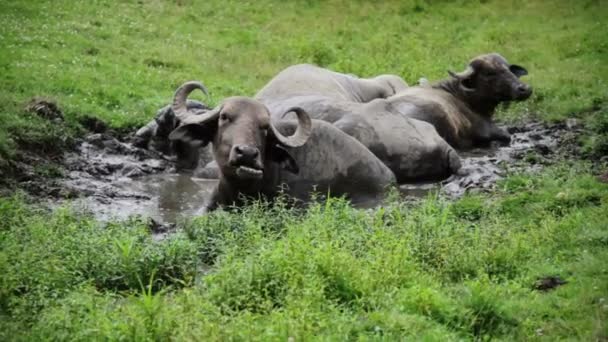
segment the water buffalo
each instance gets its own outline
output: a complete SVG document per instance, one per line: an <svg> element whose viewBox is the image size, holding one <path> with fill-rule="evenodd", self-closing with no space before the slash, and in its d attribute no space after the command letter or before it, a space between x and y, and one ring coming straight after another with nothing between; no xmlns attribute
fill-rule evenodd
<svg viewBox="0 0 608 342"><path fill-rule="evenodd" d="M395 95L385 98L386 93L376 92L369 92L362 102L361 90L366 83L352 77L329 70L308 65L297 65L286 68L274 77L255 97L269 108L274 118L279 119L289 107L299 106L318 119L331 123L336 127L359 141L391 169L399 182L442 179L458 171L461 166L460 160L455 150L441 138L434 127L429 123L409 118L396 111L389 99L408 89L404 82L389 92L398 91ZM381 79L395 80L392 76L383 75Z"/></svg>
<svg viewBox="0 0 608 342"><path fill-rule="evenodd" d="M133 138L133 143L136 147L153 149L166 154L171 154L172 147L168 138L170 132L179 125L179 120L175 115L170 105L166 105L166 106L158 110L154 118L144 126L137 130ZM208 110L209 108L204 104L200 102L192 100L187 100L187 107L193 110L197 109L202 110Z"/></svg>
<svg viewBox="0 0 608 342"><path fill-rule="evenodd" d="M371 78L360 78L350 74L343 74L308 64L300 64L289 67L274 77L272 81L259 91L256 98L263 102L267 99L272 99L288 97L295 95L321 94L335 100L362 103L368 102L377 98L387 98L407 88L407 83L399 76L387 74Z"/></svg>
<svg viewBox="0 0 608 342"><path fill-rule="evenodd" d="M167 105L157 111L155 118L136 132L133 138L133 145L137 147L154 150L162 153L168 156L175 156L176 169L181 172L193 172L198 169L200 161L204 165L210 162L213 158L208 148L200 149L178 141L169 141L169 135L174 129L180 125L182 118L175 115L171 105ZM198 114L203 113L210 109L204 104L194 100L187 100L186 106L190 110ZM213 170L203 170L201 171L208 172Z"/></svg>
<svg viewBox="0 0 608 342"><path fill-rule="evenodd" d="M527 74L527 70L520 66L508 63L506 59L497 53L492 53L479 56L471 60L466 70L460 73L449 72L450 78L431 85L424 85L404 89L387 100L395 111L407 117L425 121L431 123L442 137L455 148L467 148L486 145L492 141L507 143L511 140L509 134L496 126L492 119L495 109L501 102L516 101L522 101L530 97L532 90L530 86L521 82L519 78Z"/></svg>
<svg viewBox="0 0 608 342"><path fill-rule="evenodd" d="M367 149L356 140L328 123L310 118L306 111L299 107L286 108L285 113L294 112L298 120L285 120L275 124L271 120L270 112L265 105L258 101L247 97L233 97L226 99L214 109L202 112L196 109L189 109L186 104L187 95L195 89L203 89L199 82L188 82L180 87L176 92L172 106L175 115L181 118L181 124L169 134L169 139L191 146L195 149L211 143L213 154L219 170L219 183L205 207L209 210L232 204L241 205L242 196L263 196L272 199L282 187L287 194L306 201L313 190L323 193L330 191L332 195L349 197L354 203L379 198L395 180L393 173Z"/></svg>

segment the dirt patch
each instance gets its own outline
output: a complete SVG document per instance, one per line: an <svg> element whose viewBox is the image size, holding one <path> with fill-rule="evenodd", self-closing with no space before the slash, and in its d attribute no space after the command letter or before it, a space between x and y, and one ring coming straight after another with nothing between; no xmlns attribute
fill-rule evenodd
<svg viewBox="0 0 608 342"><path fill-rule="evenodd" d="M45 119L53 121L63 121L64 119L63 114L55 102L51 100L42 98L34 98L28 102L26 106L26 111L37 114L39 116Z"/></svg>
<svg viewBox="0 0 608 342"><path fill-rule="evenodd" d="M96 133L104 133L108 131L108 127L106 123L96 117L85 115L79 119L79 123L86 129L91 132Z"/></svg>
<svg viewBox="0 0 608 342"><path fill-rule="evenodd" d="M78 209L91 212L99 219L106 220L114 218L123 219L133 215L140 215L149 217L156 221L155 225L174 223L183 215L191 214L200 207L206 197L216 184L215 180L196 179L186 175L175 173L172 160L157 152L135 147L129 143L122 142L107 134L89 134L75 151L68 153L65 158L67 174L61 181L63 191L62 196L70 199L70 205ZM53 200L51 205L63 204L66 202Z"/></svg>
<svg viewBox="0 0 608 342"><path fill-rule="evenodd" d="M79 208L91 211L100 219L125 218L131 215L143 215L151 218L160 226L174 223L182 217L194 215L210 194L217 183L215 179L206 179L177 174L173 169L173 162L162 154L139 148L127 143L121 142L107 134L91 134L79 145L78 150L65 156L68 172L63 181L63 191L71 197L79 197L71 203ZM434 190L450 198L457 198L470 191L491 191L498 180L515 171L536 172L572 153L573 143L582 128L577 124L548 124L532 122L505 128L513 135L510 146L494 146L483 149L476 149L461 153L463 168L459 174L439 183L405 184L399 186L404 197L421 197Z"/></svg>

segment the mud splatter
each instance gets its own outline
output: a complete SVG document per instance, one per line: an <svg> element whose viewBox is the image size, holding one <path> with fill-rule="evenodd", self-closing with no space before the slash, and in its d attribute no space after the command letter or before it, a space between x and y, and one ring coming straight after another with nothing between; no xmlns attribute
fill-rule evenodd
<svg viewBox="0 0 608 342"><path fill-rule="evenodd" d="M58 122L64 121L64 117L62 112L54 101L47 99L35 97L26 104L26 111L37 114L39 116L45 119L53 121Z"/></svg>

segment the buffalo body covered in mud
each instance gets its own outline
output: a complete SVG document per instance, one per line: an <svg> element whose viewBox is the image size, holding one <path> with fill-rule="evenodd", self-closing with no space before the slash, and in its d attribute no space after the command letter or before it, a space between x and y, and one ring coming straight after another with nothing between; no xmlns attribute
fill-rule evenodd
<svg viewBox="0 0 608 342"><path fill-rule="evenodd" d="M262 196L272 199L282 188L286 194L298 199L307 200L313 191L347 197L356 202L374 200L383 195L387 187L396 182L393 173L365 147L355 139L325 122L311 119L305 110L299 107L288 107L283 114L294 111L298 120L286 120L276 123L272 123L270 113L265 105L254 99L243 97L233 97L226 99L214 109L208 110L189 109L186 103L187 94L198 88L204 89L199 82L188 82L178 89L175 95L172 110L180 119L180 126L168 135L171 140L190 146L195 159L197 149L211 143L213 155L219 172L219 183L205 207L209 211L219 206L240 205L243 197ZM192 158L181 156L187 160Z"/></svg>
<svg viewBox="0 0 608 342"><path fill-rule="evenodd" d="M521 82L519 78L527 74L527 70L520 66L508 63L506 59L497 53L492 53L479 56L471 60L466 70L460 73L449 72L451 77L435 84L407 88L387 99L388 105L396 112L408 117L431 123L442 137L451 145L456 148L468 148L486 145L493 141L497 141L507 144L510 140L510 135L495 125L492 119L496 108L501 103L506 103L510 101L522 101L530 97L532 90L530 86Z"/></svg>
<svg viewBox="0 0 608 342"><path fill-rule="evenodd" d="M393 171L399 182L442 179L458 171L461 165L457 152L442 139L433 126L426 122L409 118L395 110L388 100L407 89L407 84L396 75L384 75L369 79L362 79L309 65L297 65L286 68L275 76L255 97L269 108L273 117L279 119L288 108L298 106L304 109L316 119L325 121L358 140ZM384 91L361 91L368 88L371 81L384 85Z"/></svg>

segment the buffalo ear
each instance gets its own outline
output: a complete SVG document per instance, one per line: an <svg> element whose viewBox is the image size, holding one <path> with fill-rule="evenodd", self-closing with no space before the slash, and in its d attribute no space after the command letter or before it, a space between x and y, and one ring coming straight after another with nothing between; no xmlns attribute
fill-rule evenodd
<svg viewBox="0 0 608 342"><path fill-rule="evenodd" d="M169 136L170 140L183 142L191 146L202 147L206 146L213 138L217 130L217 122L211 122L186 124L178 127L171 132Z"/></svg>
<svg viewBox="0 0 608 342"><path fill-rule="evenodd" d="M528 71L524 68L518 65L513 65L515 64L511 65L510 64L509 70L519 78L528 74Z"/></svg>
<svg viewBox="0 0 608 342"><path fill-rule="evenodd" d="M289 153L286 149L278 144L274 143L269 146L268 154L268 158L272 161L277 163L284 169L294 174L299 174L299 168L295 160Z"/></svg>

